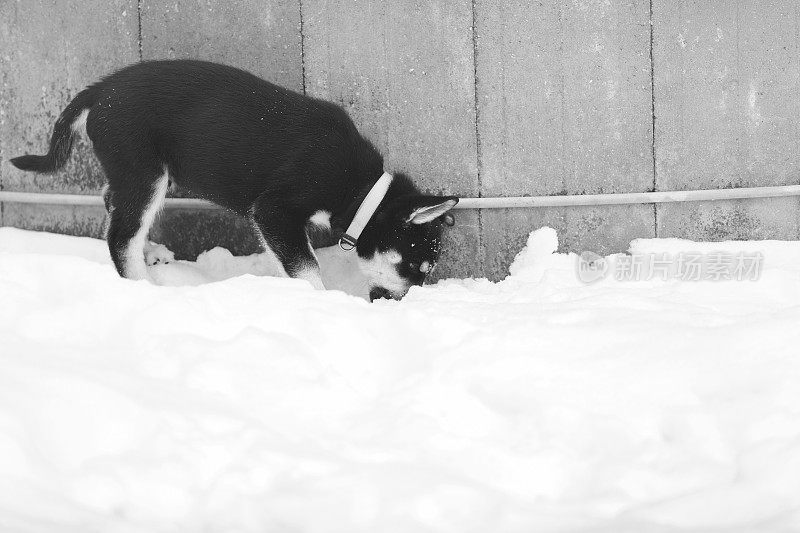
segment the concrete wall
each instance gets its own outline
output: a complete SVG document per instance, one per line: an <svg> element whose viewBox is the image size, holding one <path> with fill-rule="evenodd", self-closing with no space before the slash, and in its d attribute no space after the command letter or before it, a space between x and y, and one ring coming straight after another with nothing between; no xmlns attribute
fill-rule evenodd
<svg viewBox="0 0 800 533"><path fill-rule="evenodd" d="M81 144L66 170L53 176L33 176L16 171L7 161L11 156L44 150L56 116L78 90L104 73L139 59L193 57L228 62L282 85L340 103L386 156L387 170L407 170L425 190L472 196L566 194L707 188L797 183L800 166L798 85L800 81L800 9L794 0L543 0L384 0L115 0L67 2L52 0L0 1L0 186L5 190L96 193L103 177L87 146ZM531 229L547 224L558 229L564 250L621 251L635 237L680 236L704 240L728 238L799 238L800 202L795 198L702 204L652 205L561 209L458 211L457 226L448 232L441 275L502 277ZM159 222L152 235L186 258L218 244L243 254L256 250L248 225L223 213L170 211ZM0 205L1 224L99 236L102 228L102 209Z"/></svg>
<svg viewBox="0 0 800 533"><path fill-rule="evenodd" d="M657 186L661 189L719 188L799 183L800 176L800 3L793 1L767 1L745 0L726 2L655 0L654 5L655 122ZM800 201L796 198L722 202L659 206L657 213L658 233L664 236L684 236L699 240L762 238L797 239L800 234Z"/></svg>
<svg viewBox="0 0 800 533"><path fill-rule="evenodd" d="M24 153L43 153L48 145L54 122L68 102L88 83L111 70L139 59L137 0L86 0L70 3L53 0L30 0L20 1L0 0L0 140L0 187L5 190L98 194L104 182L102 171L84 141L78 143L73 157L63 170L52 176L26 174L8 164L8 159ZM101 236L105 210L95 209L14 204L1 205L2 224L65 233Z"/></svg>

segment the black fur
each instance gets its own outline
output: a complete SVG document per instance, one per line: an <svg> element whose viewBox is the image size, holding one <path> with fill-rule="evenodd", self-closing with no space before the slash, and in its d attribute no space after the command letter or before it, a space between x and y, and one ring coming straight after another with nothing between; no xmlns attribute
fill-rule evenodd
<svg viewBox="0 0 800 533"><path fill-rule="evenodd" d="M332 226L345 229L367 192L384 171L382 155L359 133L346 113L336 105L289 91L236 68L202 61L145 61L125 68L84 89L67 107L56 122L48 155L18 157L10 161L20 169L50 173L63 166L72 147L74 121L88 108L86 130L108 179L105 199L110 215L108 238L111 253L120 275L126 276L127 249L141 227L142 215L166 173L177 186L251 219L291 276L317 265L304 230L309 217L319 210L330 211ZM441 220L415 225L406 220L415 209L457 198L423 196L408 178L398 173L383 203L358 242L357 253L365 260L377 251L396 249L404 256L398 272L411 283L421 283L424 276L411 268L423 261L435 262L438 253Z"/></svg>

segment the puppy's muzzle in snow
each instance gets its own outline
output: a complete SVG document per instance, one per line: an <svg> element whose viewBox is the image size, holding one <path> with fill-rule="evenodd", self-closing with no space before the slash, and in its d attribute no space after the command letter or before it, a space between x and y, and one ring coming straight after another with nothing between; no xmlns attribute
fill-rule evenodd
<svg viewBox="0 0 800 533"><path fill-rule="evenodd" d="M382 287L373 287L370 291L369 296L370 302L374 302L375 300L382 299L392 299L392 295L390 291Z"/></svg>

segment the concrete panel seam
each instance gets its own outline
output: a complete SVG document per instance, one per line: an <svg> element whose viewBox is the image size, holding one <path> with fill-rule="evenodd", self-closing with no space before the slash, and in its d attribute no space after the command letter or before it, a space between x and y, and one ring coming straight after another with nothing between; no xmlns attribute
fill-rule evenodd
<svg viewBox="0 0 800 533"><path fill-rule="evenodd" d="M141 62L143 59L143 50L142 27L142 0L137 0L137 6L138 28L138 47L139 61Z"/></svg>
<svg viewBox="0 0 800 533"><path fill-rule="evenodd" d="M307 95L306 78L305 53L305 38L304 29L303 6L302 0L298 0L299 20L300 53L301 59L301 66L302 86L303 94Z"/></svg>
<svg viewBox="0 0 800 533"><path fill-rule="evenodd" d="M478 44L477 25L476 0L471 0L472 24L473 64L474 88L475 135L476 143L476 157L477 191L478 197L482 197L483 193L482 188L482 149L479 123L480 125L478 65ZM483 240L483 233L482 212L479 208L477 212L477 243L479 258L479 264L482 272L484 269L484 264L485 254Z"/></svg>
<svg viewBox="0 0 800 533"><path fill-rule="evenodd" d="M481 139L479 127L480 114L479 103L478 55L477 17L476 12L476 0L472 0L471 4L472 14L472 34L473 56L474 96L475 118L476 151L477 163L477 179L478 197L482 196L482 152Z"/></svg>
<svg viewBox="0 0 800 533"><path fill-rule="evenodd" d="M0 200L0 227L4 226L4 203ZM0 165L0 193L1 195L4 188L3 181L3 176L2 165ZM0 162L3 160L0 156Z"/></svg>
<svg viewBox="0 0 800 533"><path fill-rule="evenodd" d="M735 4L735 53L736 59L735 63L736 71L736 78L737 82L734 87L735 93L736 102L742 102L744 95L743 90L741 60L741 54L740 45L741 41L740 8L740 2L737 0ZM737 106L738 116L738 124L746 124L744 107L741 104ZM736 152L741 158L742 150L742 135L735 135L736 145Z"/></svg>
<svg viewBox="0 0 800 533"><path fill-rule="evenodd" d="M566 153L567 148L566 125L567 120L566 83L566 78L564 60L564 50L565 46L564 37L565 32L564 27L564 11L562 3L558 2L558 9L559 38L558 55L559 66L558 73L560 109L561 160L561 171L562 189L566 190L567 168L567 162Z"/></svg>
<svg viewBox="0 0 800 533"><path fill-rule="evenodd" d="M4 226L4 203L0 200L0 227ZM3 166L4 165L0 164L0 193L1 195L4 188L3 179ZM0 163L2 163L3 159L2 149L0 152ZM4 45L5 47L5 42Z"/></svg>
<svg viewBox="0 0 800 533"><path fill-rule="evenodd" d="M654 35L653 0L649 1L649 46L650 66L651 88L651 126L652 130L651 147L652 152L653 190L654 192L658 190L657 185L656 136L656 119L655 96L654 41ZM657 204L653 204L653 215L654 237L658 238L658 221Z"/></svg>

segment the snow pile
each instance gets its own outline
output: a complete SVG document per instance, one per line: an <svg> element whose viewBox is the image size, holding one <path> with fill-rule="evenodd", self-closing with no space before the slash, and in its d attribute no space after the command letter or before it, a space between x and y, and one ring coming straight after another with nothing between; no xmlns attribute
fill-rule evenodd
<svg viewBox="0 0 800 533"><path fill-rule="evenodd" d="M764 258L758 281L617 280L610 275L586 284L577 279L575 255L556 254L556 233L546 228L533 233L505 281L451 280L412 290L403 301L370 303L337 291L316 292L303 281L254 276L270 272L269 262L257 256L237 259L219 248L192 262L154 267L162 287L120 279L109 265L102 241L0 229L0 532L303 532L796 531L800 526L800 244L785 242L704 244L685 241L643 240L632 243L633 254L696 252L760 252ZM320 255L328 278L359 292L358 276L345 275L350 257L330 249ZM617 266L625 255L600 260Z"/></svg>
<svg viewBox="0 0 800 533"><path fill-rule="evenodd" d="M273 256L265 254L235 257L226 249L218 247L200 254L195 262L178 261L153 267L149 270L160 286L194 286L248 274L259 276L278 276L279 268L277 261ZM75 256L106 265L112 264L105 241L83 237L73 237L20 230L13 228L0 228L0 253L55 255ZM337 246L316 250L321 266L321 275L327 287L332 290L339 290L368 300L369 290L366 279L358 270L356 254L346 253Z"/></svg>

